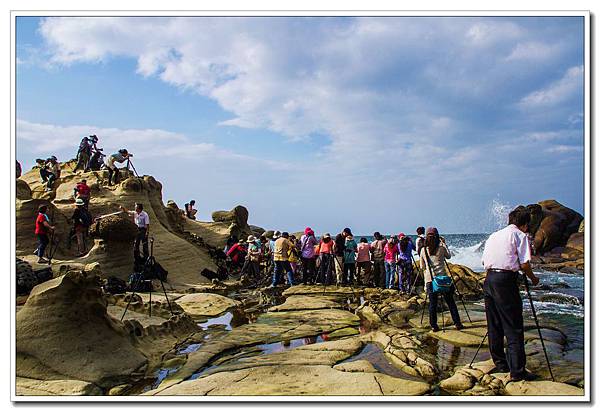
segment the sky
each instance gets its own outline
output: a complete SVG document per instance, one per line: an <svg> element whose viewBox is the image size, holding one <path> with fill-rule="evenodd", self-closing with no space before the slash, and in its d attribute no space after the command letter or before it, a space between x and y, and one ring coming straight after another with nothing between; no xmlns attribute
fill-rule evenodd
<svg viewBox="0 0 600 412"><path fill-rule="evenodd" d="M250 223L269 229L296 231L310 225L317 233L333 232L349 227L358 234L412 232L418 226L436 226L444 233L482 233L497 228L493 209L554 199L582 213L584 206L584 25L583 17L48 17L18 17L16 28L16 112L17 158L28 171L36 158L56 155L61 161L75 157L81 137L96 133L106 154L124 147L133 153L137 172L151 175L163 183L163 200L173 199L180 205L195 198L200 220L209 220L213 210L229 210L239 203L249 208Z"/></svg>

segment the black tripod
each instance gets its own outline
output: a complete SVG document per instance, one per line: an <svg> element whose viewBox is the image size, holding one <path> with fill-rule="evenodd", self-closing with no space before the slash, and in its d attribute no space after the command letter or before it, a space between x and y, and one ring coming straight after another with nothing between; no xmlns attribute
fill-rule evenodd
<svg viewBox="0 0 600 412"><path fill-rule="evenodd" d="M138 174L136 169L132 162L130 157L128 157L126 166L129 171L131 169L134 173L134 175L138 178L140 178L139 174Z"/></svg>
<svg viewBox="0 0 600 412"><path fill-rule="evenodd" d="M447 261L445 261L445 264L453 283L455 287L455 289L461 301L470 323L472 323L469 313L467 309L462 295L460 291L459 290L457 283L455 282L453 274L451 270ZM460 277L456 276L460 279Z"/></svg>
<svg viewBox="0 0 600 412"><path fill-rule="evenodd" d="M556 381L555 380L550 364L545 345L544 341L539 324L537 316L529 288L529 282L526 276L523 275L526 293L527 293L535 323L537 328L542 347L547 365L552 381ZM471 367L477 355L485 340L489 336L487 331L478 347L476 352L474 356L469 365Z"/></svg>
<svg viewBox="0 0 600 412"><path fill-rule="evenodd" d="M157 276L153 269L156 264L153 254L153 248L154 238L150 238L151 249L150 255L145 261L141 276L136 277L135 281L131 287L131 294L129 295L129 299L125 309L121 317L121 321L123 321L125 315L136 293L138 286L143 282L150 282L154 279L158 279L160 281L164 295L167 301L171 315L174 316L174 314L165 287L164 288L163 276ZM149 315L151 318L152 306L152 287L151 285L149 295Z"/></svg>

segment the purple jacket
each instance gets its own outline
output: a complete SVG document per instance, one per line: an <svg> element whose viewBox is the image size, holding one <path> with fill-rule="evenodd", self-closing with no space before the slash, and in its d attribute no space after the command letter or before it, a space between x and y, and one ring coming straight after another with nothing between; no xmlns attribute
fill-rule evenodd
<svg viewBox="0 0 600 412"><path fill-rule="evenodd" d="M303 258L311 259L315 257L315 247L318 243L317 239L313 236L302 235L300 240L301 250L301 254Z"/></svg>

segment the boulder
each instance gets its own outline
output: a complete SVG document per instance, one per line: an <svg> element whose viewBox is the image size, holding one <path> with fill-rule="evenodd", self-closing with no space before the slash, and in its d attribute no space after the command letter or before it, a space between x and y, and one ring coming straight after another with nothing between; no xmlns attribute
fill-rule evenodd
<svg viewBox="0 0 600 412"><path fill-rule="evenodd" d="M528 205L527 208L530 212L531 218L529 230L533 237L533 245L536 254L541 255L549 251L558 246L565 246L570 236L579 230L583 217L575 211L566 207L555 200L545 200L536 204Z"/></svg>
<svg viewBox="0 0 600 412"><path fill-rule="evenodd" d="M216 211L212 213L212 218L214 222L236 223L240 226L247 226L248 222L248 218L249 214L247 209L244 206L238 205L230 211Z"/></svg>
<svg viewBox="0 0 600 412"><path fill-rule="evenodd" d="M241 305L240 302L221 295L208 293L193 293L184 296L176 300L176 303L187 313L193 317L210 317L217 316L230 309Z"/></svg>
<svg viewBox="0 0 600 412"><path fill-rule="evenodd" d="M94 229L95 235L107 241L120 242L130 242L134 240L137 234L137 227L129 217L124 213L106 217L99 220Z"/></svg>
<svg viewBox="0 0 600 412"><path fill-rule="evenodd" d="M98 285L98 279L71 270L68 274L36 286L32 291L27 301L16 317L16 350L17 354L16 373L18 377L42 380L60 380L67 379L88 382L104 388L108 388L123 383L130 378L131 374L144 368L148 361L133 345L128 331L122 323L107 315L107 304Z"/></svg>
<svg viewBox="0 0 600 412"><path fill-rule="evenodd" d="M16 198L22 200L32 199L32 193L31 189L28 184L24 180L20 179L16 179Z"/></svg>

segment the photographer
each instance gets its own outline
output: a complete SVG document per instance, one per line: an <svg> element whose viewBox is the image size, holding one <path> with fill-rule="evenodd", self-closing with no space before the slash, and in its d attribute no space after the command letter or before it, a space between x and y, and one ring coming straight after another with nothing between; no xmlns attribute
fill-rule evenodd
<svg viewBox="0 0 600 412"><path fill-rule="evenodd" d="M134 218L134 222L138 229L138 233L135 240L134 247L134 256L136 260L140 258L140 254L139 247L141 242L143 246L143 254L144 260L148 258L149 254L148 245L148 240L150 220L148 214L143 209L143 205L140 203L136 203L134 212L128 210L122 206L118 206L121 210L127 213Z"/></svg>
<svg viewBox="0 0 600 412"><path fill-rule="evenodd" d="M125 162L128 158L133 157L133 154L128 153L127 149L120 149L118 152L111 155L106 158L105 164L108 169L108 185L116 184L120 181L120 176L118 168L114 163L121 163ZM114 184L113 181L113 175L114 177Z"/></svg>
<svg viewBox="0 0 600 412"><path fill-rule="evenodd" d="M35 222L35 233L38 239L38 246L36 252L38 259L37 263L41 264L50 262L43 258L45 250L50 241L48 234L54 232L55 227L50 224L50 221L47 215L47 205L41 205L38 210L38 215Z"/></svg>
<svg viewBox="0 0 600 412"><path fill-rule="evenodd" d="M75 202L75 209L71 219L73 223L73 231L76 237L77 243L78 255L76 256L80 257L84 256L86 252L85 249L84 237L88 230L92 222L92 217L88 211L84 201L82 198L77 198Z"/></svg>
<svg viewBox="0 0 600 412"><path fill-rule="evenodd" d="M89 206L89 203L91 194L91 190L87 183L86 179L82 179L76 186L73 190L73 194L74 198L83 200L86 210Z"/></svg>
<svg viewBox="0 0 600 412"><path fill-rule="evenodd" d="M531 256L530 243L527 233L529 228L530 216L529 212L525 207L521 206L510 212L508 226L492 234L486 242L482 258L484 267L487 272L483 287L488 331L489 350L497 372L510 372L510 381L529 380L535 378L525 370L526 358L524 342L523 308L519 288L519 270L523 271L535 287L539 283L539 279L533 274L530 264ZM504 340L505 336L507 344L506 355L504 351Z"/></svg>

